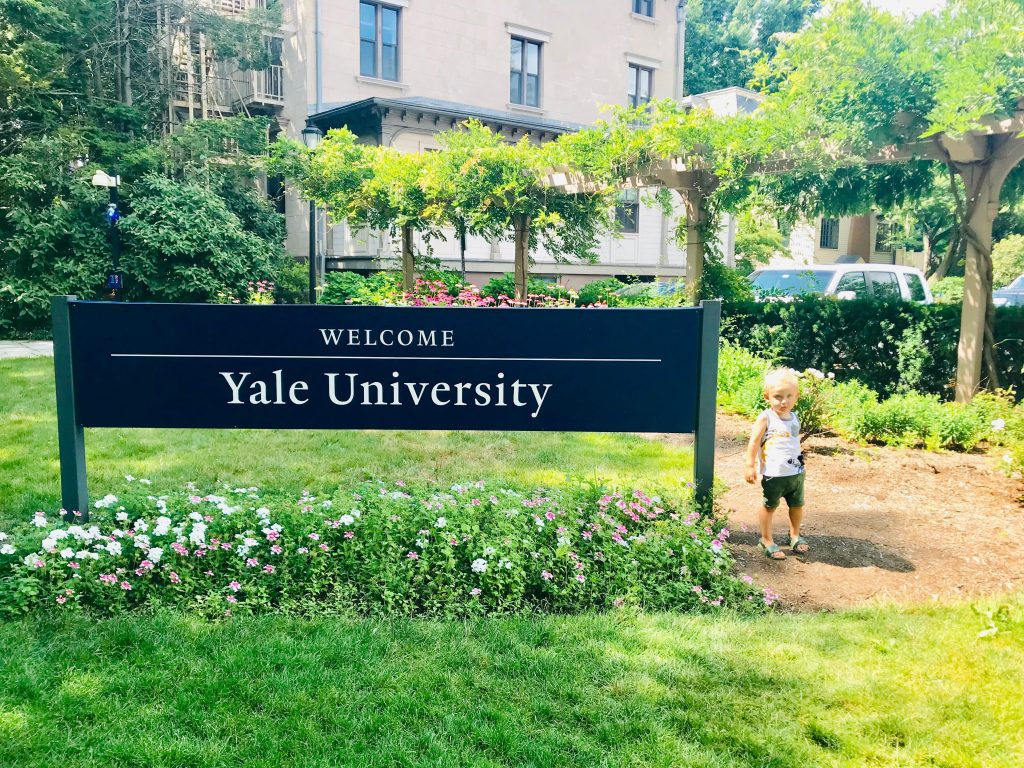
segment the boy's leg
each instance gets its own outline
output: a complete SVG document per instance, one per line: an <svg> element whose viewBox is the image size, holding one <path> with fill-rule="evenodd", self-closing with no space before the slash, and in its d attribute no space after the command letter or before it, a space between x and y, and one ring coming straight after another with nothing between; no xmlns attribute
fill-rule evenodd
<svg viewBox="0 0 1024 768"><path fill-rule="evenodd" d="M763 548L767 548L774 545L772 533L772 520L775 509L762 505L758 517L760 533L760 541ZM778 560L785 559L785 555L782 551L778 551L769 554L769 558Z"/></svg>
<svg viewBox="0 0 1024 768"><path fill-rule="evenodd" d="M790 531L790 541L796 540L800 535L800 530L803 513L803 506L795 506L789 507ZM809 547L806 543L802 542L793 549L799 554L803 554L807 552Z"/></svg>

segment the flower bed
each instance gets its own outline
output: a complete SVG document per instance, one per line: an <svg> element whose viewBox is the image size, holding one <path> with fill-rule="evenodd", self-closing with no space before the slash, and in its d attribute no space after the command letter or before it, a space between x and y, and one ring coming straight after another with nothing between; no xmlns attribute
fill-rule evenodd
<svg viewBox="0 0 1024 768"><path fill-rule="evenodd" d="M480 482L443 491L378 483L296 498L250 488L225 489L212 495L193 489L157 495L148 481L130 479L123 491L97 500L90 523L69 524L37 512L29 525L0 537L0 615L15 615L41 609L82 609L103 614L166 605L214 616L275 611L298 614L414 615L455 617L524 612L574 612L632 605L647 609L709 610L725 607L756 608L772 603L774 595L753 590L749 577L735 578L726 544L728 529L694 511L679 509L641 491L611 492L592 486L571 486L560 491L488 489Z"/></svg>

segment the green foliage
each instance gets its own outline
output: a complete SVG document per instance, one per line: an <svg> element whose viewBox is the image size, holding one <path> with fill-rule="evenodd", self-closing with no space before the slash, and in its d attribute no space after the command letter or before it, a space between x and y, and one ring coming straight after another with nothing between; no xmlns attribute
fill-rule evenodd
<svg viewBox="0 0 1024 768"><path fill-rule="evenodd" d="M304 304L308 302L309 292L309 274L308 263L285 257L282 264L274 273L274 295L275 303L284 304Z"/></svg>
<svg viewBox="0 0 1024 768"><path fill-rule="evenodd" d="M852 435L858 439L902 445L912 445L923 444L939 421L942 407L938 399L933 396L917 394L908 394L895 396L862 411L857 421L853 426Z"/></svg>
<svg viewBox="0 0 1024 768"><path fill-rule="evenodd" d="M735 302L752 301L754 296L751 284L746 278L746 273L741 270L729 267L717 259L706 259L698 295L703 299L720 299L726 302Z"/></svg>
<svg viewBox="0 0 1024 768"><path fill-rule="evenodd" d="M789 256L782 233L774 220L754 208L750 208L737 216L737 231L735 244L736 266L743 276L749 274L759 266L768 264L771 258L778 255Z"/></svg>
<svg viewBox="0 0 1024 768"><path fill-rule="evenodd" d="M404 303L402 283L402 275L397 272L380 271L366 278L354 272L332 272L327 274L323 293L320 298L320 303L331 304L382 305L396 305Z"/></svg>
<svg viewBox="0 0 1024 768"><path fill-rule="evenodd" d="M934 297L937 302L948 304L959 304L963 302L964 282L964 278L957 276L945 277L935 283L931 288Z"/></svg>
<svg viewBox="0 0 1024 768"><path fill-rule="evenodd" d="M507 273L499 277L493 278L480 289L481 296L495 298L503 296L513 298L515 294L514 274ZM535 278L528 278L528 294L535 296L550 296L556 298L568 297L568 290L561 286L547 283Z"/></svg>
<svg viewBox="0 0 1024 768"><path fill-rule="evenodd" d="M993 285L998 288L1009 284L1024 272L1024 235L1016 234L1007 237L994 244L992 250L993 274Z"/></svg>
<svg viewBox="0 0 1024 768"><path fill-rule="evenodd" d="M709 610L726 606L748 611L764 606L757 592L730 574L732 563L719 522L637 490L623 492L594 485L570 485L556 492L484 486L483 481L442 491L398 484L364 483L316 496L306 491L299 497L253 488L225 489L214 495L183 491L160 494L162 503L154 510L152 487L135 483L98 501L91 529L47 522L42 512L10 538L0 559L0 581L19 584L11 598L0 603L5 615L78 607L91 613L118 614L163 604L209 616L262 613L464 617L477 615L600 610L628 604L644 609ZM122 531L129 526L135 535L126 540ZM114 516L126 512L124 525Z"/></svg>
<svg viewBox="0 0 1024 768"><path fill-rule="evenodd" d="M770 362L748 351L739 345L724 341L721 345L719 355L718 380L718 405L723 409L751 416L763 410L767 406L763 396L764 388L764 376L771 367Z"/></svg>
<svg viewBox="0 0 1024 768"><path fill-rule="evenodd" d="M270 243L247 231L221 198L201 185L173 181L164 177L148 176L134 186L131 200L132 211L120 224L125 244L122 260L126 285L126 295L133 300L158 300L191 302L212 300L219 292L234 296L246 295L250 281L272 279L284 261L280 245Z"/></svg>
<svg viewBox="0 0 1024 768"><path fill-rule="evenodd" d="M595 304L604 304L610 306L616 306L618 302L616 291L620 290L627 285L616 278L606 278L601 280L591 281L579 289L577 301L578 306L589 306Z"/></svg>
<svg viewBox="0 0 1024 768"><path fill-rule="evenodd" d="M849 301L809 298L791 302L735 303L723 307L723 337L764 357L800 370L810 368L834 373L838 381L857 379L883 396L902 391L919 391L950 399L955 371L960 309L959 305L922 305L906 302ZM1024 383L1024 311L1017 307L1004 307L996 310L996 348L1001 387L1014 387L1019 394Z"/></svg>

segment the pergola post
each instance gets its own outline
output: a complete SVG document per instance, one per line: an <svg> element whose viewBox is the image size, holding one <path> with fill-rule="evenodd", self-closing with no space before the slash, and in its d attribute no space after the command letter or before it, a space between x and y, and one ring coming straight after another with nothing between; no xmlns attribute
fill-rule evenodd
<svg viewBox="0 0 1024 768"><path fill-rule="evenodd" d="M955 166L963 181L968 194L967 209L970 214L968 219L963 306L958 347L955 398L957 402L969 402L981 387L983 357L985 352L986 322L992 315L992 274L991 251L993 236L993 223L999 209L1001 190L1006 178L1016 165L1024 159L1024 140L1012 134L1004 134L987 139L985 156L981 162L957 162Z"/></svg>
<svg viewBox="0 0 1024 768"><path fill-rule="evenodd" d="M706 220L705 196L700 190L694 187L690 187L679 190L685 203L686 222L686 242L685 246L686 260L686 282L691 303L695 306L700 304L699 286L703 275L705 245L700 225Z"/></svg>

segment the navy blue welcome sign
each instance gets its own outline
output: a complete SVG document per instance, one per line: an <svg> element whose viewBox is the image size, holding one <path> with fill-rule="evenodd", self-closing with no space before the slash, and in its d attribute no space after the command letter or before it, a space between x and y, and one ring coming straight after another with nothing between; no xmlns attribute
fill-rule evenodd
<svg viewBox="0 0 1024 768"><path fill-rule="evenodd" d="M699 308L597 310L143 304L77 301L70 297L54 297L54 330L63 487L70 483L80 491L64 495L64 508L85 510L83 427L402 429L696 432L713 437L714 382L717 366L718 304L709 302ZM65 465L82 470L65 476Z"/></svg>

